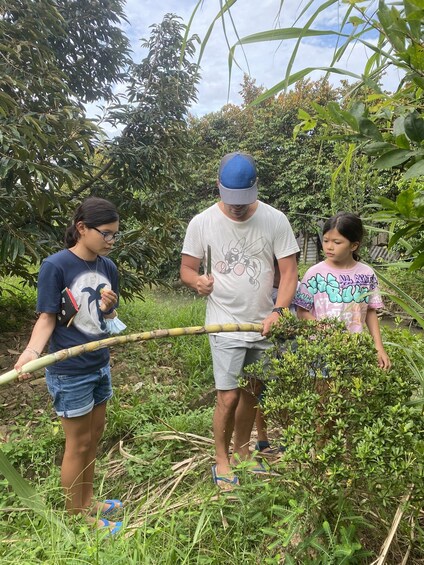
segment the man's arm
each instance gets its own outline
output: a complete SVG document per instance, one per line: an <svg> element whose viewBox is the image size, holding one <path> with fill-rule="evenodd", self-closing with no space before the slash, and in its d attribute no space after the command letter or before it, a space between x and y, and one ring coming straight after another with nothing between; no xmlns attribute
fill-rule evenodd
<svg viewBox="0 0 424 565"><path fill-rule="evenodd" d="M288 308L290 305L294 296L297 287L298 277L298 271L296 259L296 254L291 255L277 260L280 274L280 281L276 300L275 307ZM272 312L263 322L264 328L262 334L266 336L269 332L272 324L277 322L279 317L278 312Z"/></svg>
<svg viewBox="0 0 424 565"><path fill-rule="evenodd" d="M208 296L213 290L213 286L214 280L212 275L199 275L200 259L183 253L181 262L180 275L181 280L185 285L194 290L201 296Z"/></svg>
<svg viewBox="0 0 424 565"><path fill-rule="evenodd" d="M280 281L276 300L275 307L289 308L292 302L297 287L298 279L298 270L296 258L296 253L287 257L278 260L278 264L280 275Z"/></svg>

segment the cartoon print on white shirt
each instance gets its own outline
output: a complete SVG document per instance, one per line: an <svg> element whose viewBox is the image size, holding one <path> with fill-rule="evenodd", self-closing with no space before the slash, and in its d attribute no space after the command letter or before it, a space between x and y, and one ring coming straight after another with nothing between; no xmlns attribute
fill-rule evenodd
<svg viewBox="0 0 424 565"><path fill-rule="evenodd" d="M241 238L234 244L232 239L229 243L226 249L222 249L224 260L218 261L215 265L215 269L222 274L228 274L232 272L239 277L243 276L247 276L250 282L256 289L260 288L259 276L262 270L262 265L261 261L258 257L262 252L265 246L265 241L262 237L248 245L246 238Z"/></svg>

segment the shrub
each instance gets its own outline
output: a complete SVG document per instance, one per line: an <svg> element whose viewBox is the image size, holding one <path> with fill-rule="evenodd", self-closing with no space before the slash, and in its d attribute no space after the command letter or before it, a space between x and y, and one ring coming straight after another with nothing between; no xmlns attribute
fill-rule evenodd
<svg viewBox="0 0 424 565"><path fill-rule="evenodd" d="M389 508L395 510L404 495L411 492L410 503L411 512L418 512L424 491L422 478L424 437L421 407L407 404L412 397L417 395L417 383L408 367L408 361L399 347L390 349L393 368L387 372L378 367L373 341L367 333L353 334L346 331L344 324L333 320L301 321L288 314L281 319L272 336L274 346L268 353L266 360L252 367L252 374L260 375L266 383L263 408L271 422L281 427L281 442L288 448L277 468L297 499L306 496L309 509L309 520L303 524L302 539L319 530L325 522L343 524L344 514L356 512L364 517L369 513L386 516ZM417 337L417 344L422 344L421 338Z"/></svg>

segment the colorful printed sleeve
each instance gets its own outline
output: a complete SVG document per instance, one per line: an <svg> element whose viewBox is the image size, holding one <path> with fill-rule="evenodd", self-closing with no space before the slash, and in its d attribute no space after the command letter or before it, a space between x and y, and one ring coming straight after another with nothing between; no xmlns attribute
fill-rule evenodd
<svg viewBox="0 0 424 565"><path fill-rule="evenodd" d="M314 297L309 286L307 282L308 278L308 272L307 272L298 286L295 296L293 300L293 304L302 308L309 311L313 308L314 304Z"/></svg>
<svg viewBox="0 0 424 565"><path fill-rule="evenodd" d="M379 286L378 280L374 272L373 272L369 289L371 293L369 297L368 307L374 309L379 309L384 307L384 303L383 303L380 291Z"/></svg>

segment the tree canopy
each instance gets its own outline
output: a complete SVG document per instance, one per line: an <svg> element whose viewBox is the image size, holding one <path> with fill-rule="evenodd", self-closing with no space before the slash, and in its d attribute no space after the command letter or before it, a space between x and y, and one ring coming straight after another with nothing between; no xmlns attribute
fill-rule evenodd
<svg viewBox="0 0 424 565"><path fill-rule="evenodd" d="M117 261L124 272L122 291L140 293L144 285L155 281L155 267L167 253L166 239L172 234L171 193L178 189L181 179L179 164L187 156L186 113L196 94L197 67L188 61L194 50L195 38L185 39L183 26L175 16L169 15L153 29L151 38L145 42L149 54L139 65L128 61L128 40L116 24L123 16L122 1L94 1L76 0L71 2L0 0L1 17L0 22L0 199L2 214L0 221L0 276L15 274L34 283L33 265L62 246L63 233L77 201L91 194L100 194L119 204L123 226L128 232L128 244L117 249ZM102 132L94 122L86 118L81 101L112 97L113 84L124 77L128 80L127 97L114 100L110 121L119 120L124 126L124 132L112 142L102 140ZM183 40L187 48L187 57L180 57Z"/></svg>
<svg viewBox="0 0 424 565"><path fill-rule="evenodd" d="M296 41L284 74L273 87L259 95L251 104L259 104L317 70L330 74L343 75L355 79L356 83L342 102L330 101L325 104L313 103L311 112L303 111L299 114L301 122L296 131L314 132L317 124L326 127L325 139L345 140L347 144L343 161L345 169L356 161L356 156L363 152L369 156L371 165L376 170L401 170L406 180L411 182L411 187L395 201L379 200L381 211L377 218L390 217L395 221L391 245L398 244L402 237L412 237L414 244L408 251L414 259L411 268L421 268L424 264L424 241L420 233L423 225L422 184L413 181L424 174L424 119L422 115L424 84L424 49L422 43L424 23L424 6L422 0L402 0L394 3L350 0L341 4L338 0L327 0L319 3L301 2L297 19L306 18L305 26L284 28L279 27L240 38L229 50L229 66L230 74L237 50L244 45L266 41ZM332 60L327 67L309 67L293 72L293 67L298 56L300 44L309 37L337 37ZM357 43L370 52L362 73L356 74L339 66L342 57ZM236 27L230 12L237 0L228 0L220 3L218 14L211 24L200 51L201 58L215 22L226 18ZM398 87L394 93L383 92L380 80L389 68L396 69L400 77ZM335 28L327 26L323 29L315 27L337 5L340 17ZM284 2L275 1L276 13L284 12Z"/></svg>

